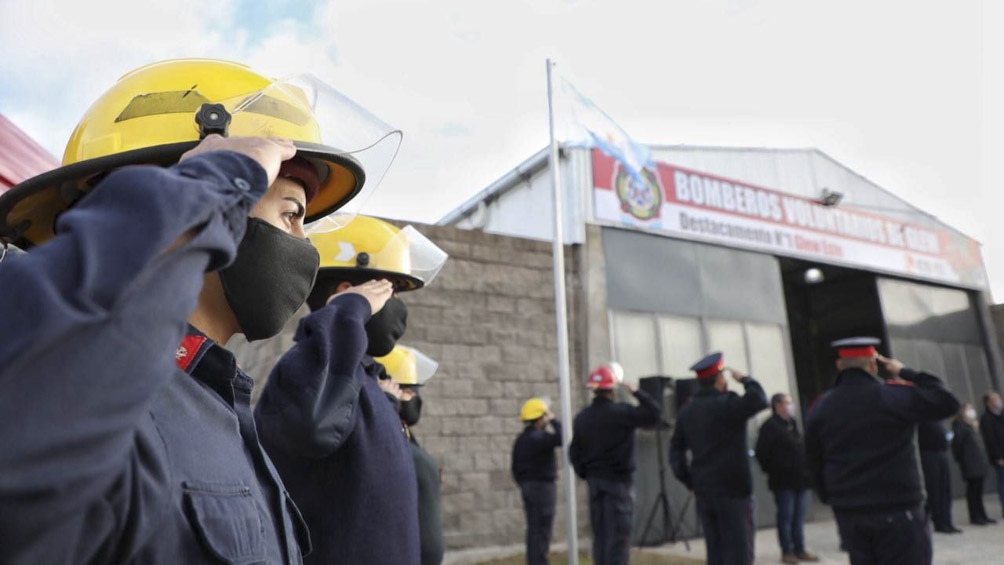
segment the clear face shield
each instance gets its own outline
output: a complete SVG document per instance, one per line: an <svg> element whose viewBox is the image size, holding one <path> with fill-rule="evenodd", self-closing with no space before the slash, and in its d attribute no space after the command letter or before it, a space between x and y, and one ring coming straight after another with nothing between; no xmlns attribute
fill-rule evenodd
<svg viewBox="0 0 1004 565"><path fill-rule="evenodd" d="M619 384L624 382L624 376L625 376L623 367L619 363L614 361L609 363L609 366L613 373L616 381Z"/></svg>
<svg viewBox="0 0 1004 565"><path fill-rule="evenodd" d="M408 274L421 280L426 285L430 284L440 271L448 258L447 253L412 226L407 225L392 237L379 252L371 253L371 265L386 266L392 270Z"/></svg>
<svg viewBox="0 0 1004 565"><path fill-rule="evenodd" d="M429 357L416 349L404 346L401 347L412 354L414 359L416 381L418 385L425 385L435 374L438 369L438 362Z"/></svg>
<svg viewBox="0 0 1004 565"><path fill-rule="evenodd" d="M317 196L308 206L308 218L313 208L329 209L328 203L347 200L333 212L313 220L306 226L307 232L330 231L343 227L356 216L377 188L396 156L402 139L402 132L388 124L334 88L310 74L300 74L276 81L260 91L225 101L223 105L231 115L230 135L292 138L298 149L297 155L311 161L319 170L321 186Z"/></svg>

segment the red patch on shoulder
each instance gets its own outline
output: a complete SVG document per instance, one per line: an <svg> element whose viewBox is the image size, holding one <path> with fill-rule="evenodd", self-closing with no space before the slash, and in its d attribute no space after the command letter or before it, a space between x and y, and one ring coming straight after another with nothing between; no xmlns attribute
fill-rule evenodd
<svg viewBox="0 0 1004 565"><path fill-rule="evenodd" d="M915 383L906 380L898 379L891 379L886 381L887 384L903 386L916 387Z"/></svg>
<svg viewBox="0 0 1004 565"><path fill-rule="evenodd" d="M187 370L201 347L206 341L207 337L196 335L187 335L182 341L176 352L176 364L183 370Z"/></svg>

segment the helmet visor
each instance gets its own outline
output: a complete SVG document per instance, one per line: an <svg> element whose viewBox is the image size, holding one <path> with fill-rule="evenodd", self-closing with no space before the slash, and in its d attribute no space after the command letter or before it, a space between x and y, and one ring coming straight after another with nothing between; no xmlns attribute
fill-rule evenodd
<svg viewBox="0 0 1004 565"><path fill-rule="evenodd" d="M404 346L401 346L414 355L416 378L418 385L424 385L428 380L432 378L438 369L438 363L426 355L416 349Z"/></svg>
<svg viewBox="0 0 1004 565"><path fill-rule="evenodd" d="M347 200L335 206L336 213L315 220L308 225L308 232L321 227L328 231L342 227L355 217L377 188L396 156L402 139L402 132L382 120L331 86L311 74L300 74L276 81L260 91L222 102L232 117L230 135L285 137L297 143L298 153L318 165L321 176L321 193L315 198L326 198L324 187L345 182L341 179L331 179L329 175L349 175L357 177L355 184L350 186ZM345 162L349 165L343 169L336 164ZM361 179L356 173L356 166L362 170ZM335 167L327 162L334 157Z"/></svg>
<svg viewBox="0 0 1004 565"><path fill-rule="evenodd" d="M623 367L619 363L614 361L615 362L610 362L609 366L613 373L617 384L623 383L625 374Z"/></svg>
<svg viewBox="0 0 1004 565"><path fill-rule="evenodd" d="M409 224L399 231L377 252L372 254L370 265L379 265L384 268L417 278L426 286L435 278L445 263L448 257L447 253Z"/></svg>

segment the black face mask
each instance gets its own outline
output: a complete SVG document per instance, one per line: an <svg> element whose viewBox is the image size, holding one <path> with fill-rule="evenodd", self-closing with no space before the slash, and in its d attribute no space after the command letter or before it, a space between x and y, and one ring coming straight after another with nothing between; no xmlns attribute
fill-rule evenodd
<svg viewBox="0 0 1004 565"><path fill-rule="evenodd" d="M396 297L392 297L386 303L383 308L366 323L365 328L368 338L367 354L373 357L381 357L390 353L398 341L405 333L408 313L406 304Z"/></svg>
<svg viewBox="0 0 1004 565"><path fill-rule="evenodd" d="M411 400L400 402L400 407L399 414L403 422L410 427L416 425L420 419L422 406L422 397L416 394Z"/></svg>
<svg viewBox="0 0 1004 565"><path fill-rule="evenodd" d="M219 272L226 298L245 337L250 341L264 339L278 334L285 324L304 303L313 285L319 265L319 254L307 240L295 237L258 218L249 218L246 234L240 244L234 262Z"/></svg>

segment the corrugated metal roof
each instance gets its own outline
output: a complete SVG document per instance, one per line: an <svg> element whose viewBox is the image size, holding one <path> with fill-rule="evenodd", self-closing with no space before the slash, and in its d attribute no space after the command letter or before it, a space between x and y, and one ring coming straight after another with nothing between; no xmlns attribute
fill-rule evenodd
<svg viewBox="0 0 1004 565"><path fill-rule="evenodd" d="M975 241L972 237L940 220L934 215L915 206L905 199L880 186L817 148L785 148L673 145L649 145L650 149L657 155L661 153L687 153L717 155L732 153L755 153L775 156L779 154L802 155L807 158L804 166L813 169L812 161L814 157L833 165L845 174L873 188L877 194L867 197L856 195L868 202L845 201L842 205L848 208L900 214L916 219L921 217L921 223L933 223ZM528 176L534 174L548 165L548 147L539 151L440 219L437 224L450 225L471 214L481 202L489 203L502 197L505 193L526 180ZM783 178L787 176L784 171L777 171L777 160L765 160L761 171L750 170L748 161L743 173L776 178ZM766 188L788 191L793 188L784 181L767 183ZM728 175L714 168L708 168L706 172ZM813 186L813 191L821 188Z"/></svg>
<svg viewBox="0 0 1004 565"><path fill-rule="evenodd" d="M0 194L26 179L58 167L61 163L57 159L0 113Z"/></svg>

